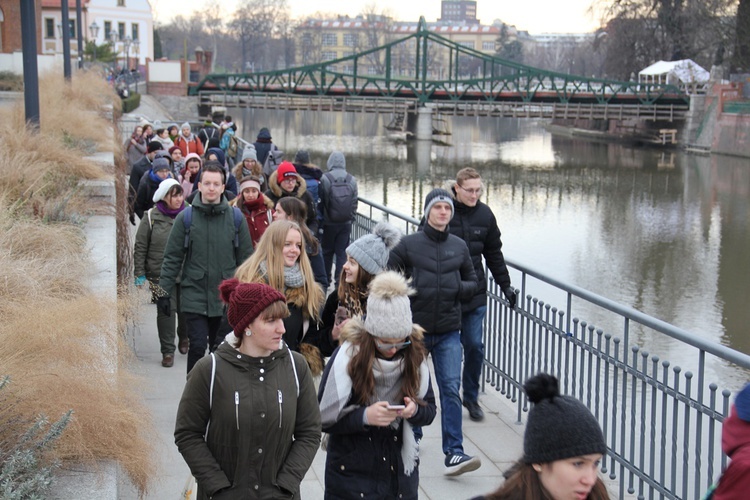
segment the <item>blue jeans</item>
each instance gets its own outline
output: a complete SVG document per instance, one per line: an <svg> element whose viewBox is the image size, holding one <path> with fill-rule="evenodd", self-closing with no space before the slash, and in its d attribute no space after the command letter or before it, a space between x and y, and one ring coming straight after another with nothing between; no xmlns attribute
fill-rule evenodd
<svg viewBox="0 0 750 500"><path fill-rule="evenodd" d="M338 285L342 268L347 259L346 250L350 243L351 223L346 221L345 223L324 223L323 228L323 234L321 240L326 276L330 278L330 274L334 255L336 256L336 264L333 279L328 279L329 283L334 281Z"/></svg>
<svg viewBox="0 0 750 500"><path fill-rule="evenodd" d="M473 402L477 402L479 388L479 384L484 358L483 329L483 321L486 314L487 306L481 306L471 311L462 313L462 319L461 342L463 346L464 365L463 370L463 397L464 401Z"/></svg>
<svg viewBox="0 0 750 500"><path fill-rule="evenodd" d="M444 334L424 335L424 343L433 360L435 376L439 391L441 407L442 447L445 454L463 453L462 414L462 404L459 396L462 350L459 331L455 330Z"/></svg>

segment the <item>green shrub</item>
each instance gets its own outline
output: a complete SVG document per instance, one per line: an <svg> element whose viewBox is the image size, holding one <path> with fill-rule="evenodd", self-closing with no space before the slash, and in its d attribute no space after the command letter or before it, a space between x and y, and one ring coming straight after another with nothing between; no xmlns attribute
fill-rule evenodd
<svg viewBox="0 0 750 500"><path fill-rule="evenodd" d="M22 75L18 75L10 71L0 71L0 91L23 91L23 79Z"/></svg>
<svg viewBox="0 0 750 500"><path fill-rule="evenodd" d="M128 113L138 108L140 104L141 97L142 96L138 93L133 92L126 98L122 100L122 113Z"/></svg>

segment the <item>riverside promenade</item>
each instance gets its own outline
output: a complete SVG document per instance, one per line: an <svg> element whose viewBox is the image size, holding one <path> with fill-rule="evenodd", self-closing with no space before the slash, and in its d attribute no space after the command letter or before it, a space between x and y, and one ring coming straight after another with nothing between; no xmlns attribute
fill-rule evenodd
<svg viewBox="0 0 750 500"><path fill-rule="evenodd" d="M485 412L485 421L477 423L471 421L465 408L463 429L465 453L481 457L482 467L476 471L452 478L445 477L441 441L440 412L431 426L425 427L420 452L420 499L431 500L466 499L493 491L502 482L502 474L522 453L522 441L524 426L516 423L516 408L504 396L487 385L487 394L480 394L479 401ZM144 401L150 413L143 418L152 420L156 433L154 445L157 453L158 468L154 474L155 479L146 498L155 500L177 498L188 478L189 470L174 444L173 432L177 407L185 381L187 356L177 353L173 368L162 368L156 324L156 307L148 302L148 294L143 292L137 324L131 326L128 341L135 353L133 371L142 377ZM301 497L305 500L323 499L324 485L325 452L320 449L301 486ZM168 123L179 117L172 117L154 97L143 94L140 107L128 116L124 115L128 127L137 119L144 118ZM137 500L137 493L127 481L121 478L118 498L125 500ZM438 392L433 378L433 388Z"/></svg>

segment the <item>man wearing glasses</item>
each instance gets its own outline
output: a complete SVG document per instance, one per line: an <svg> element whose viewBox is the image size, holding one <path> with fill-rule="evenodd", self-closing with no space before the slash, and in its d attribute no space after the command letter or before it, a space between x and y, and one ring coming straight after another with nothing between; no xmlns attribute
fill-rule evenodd
<svg viewBox="0 0 750 500"><path fill-rule="evenodd" d="M463 385L463 405L468 409L471 420L480 422L484 417L483 411L478 403L479 382L484 358L484 345L482 341L482 328L487 306L487 281L482 263L483 255L489 270L513 309L516 304L516 299L502 251L501 234L495 217L491 209L479 200L482 193L482 181L478 172L472 168L463 168L457 174L456 181L451 190L454 196L455 214L449 225L450 233L464 240L468 247L479 284L473 298L462 304L461 339L464 350Z"/></svg>
<svg viewBox="0 0 750 500"><path fill-rule="evenodd" d="M452 476L475 470L481 466L481 459L464 454L463 445L461 400L459 396L462 354L460 335L461 321L461 301L471 299L477 290L477 280L468 248L462 239L449 233L448 226L454 213L453 199L450 193L443 189L433 189L425 199L423 224L420 231L403 237L400 242L390 253L388 267L400 271L408 278L412 278L412 287L418 292L410 298L413 321L425 329L424 345L432 357L437 385L440 393L442 446L445 457L445 475Z"/></svg>

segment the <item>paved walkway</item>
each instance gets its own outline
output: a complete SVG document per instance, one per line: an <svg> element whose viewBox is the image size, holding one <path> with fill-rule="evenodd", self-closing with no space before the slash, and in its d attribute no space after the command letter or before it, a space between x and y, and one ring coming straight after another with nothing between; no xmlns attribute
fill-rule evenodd
<svg viewBox="0 0 750 500"><path fill-rule="evenodd" d="M491 389L493 393L480 395L480 404L485 408L485 422L475 423L469 420L468 413L464 409L464 447L467 454L480 456L483 464L479 470L453 478L445 478L441 443L439 414L431 426L425 427L420 454L420 499L465 499L494 490L501 482L502 472L521 455L523 427L515 423L516 410L505 397ZM146 499L176 498L188 477L189 470L174 444L173 433L177 407L185 381L186 356L177 354L173 368L162 368L156 325L156 305L148 304L145 293L139 323L133 328L131 342L137 358L134 371L144 377L143 392L159 437L156 444L160 469L155 474L157 478ZM304 500L323 499L324 483L325 452L319 451L301 487L301 495ZM172 119L168 111L152 96L143 94L140 107L131 114L153 120L167 121ZM120 486L119 498L128 500L138 498L132 486L124 482Z"/></svg>
<svg viewBox="0 0 750 500"><path fill-rule="evenodd" d="M486 415L485 421L476 423L469 420L468 413L464 409L464 446L467 453L481 457L482 466L479 470L453 478L443 476L444 467L441 446L439 413L432 425L424 428L424 437L421 444L420 499L465 499L492 491L500 484L502 474L521 453L523 426L515 424L515 408L502 396L493 392L479 396ZM156 324L156 306L144 303L141 307L140 319L129 340L135 351L136 359L134 370L144 378L143 390L146 404L157 432L156 448L158 452L159 471L146 499L162 499L177 498L188 476L189 470L175 446L173 436L176 411L185 381L186 356L177 354L173 368L162 368ZM301 495L304 500L318 500L323 498L324 482L325 452L319 451L301 487ZM119 499L136 500L137 496L131 485L122 483L120 487Z"/></svg>

